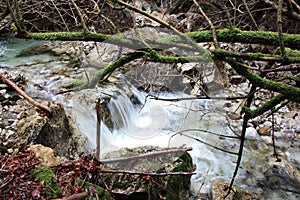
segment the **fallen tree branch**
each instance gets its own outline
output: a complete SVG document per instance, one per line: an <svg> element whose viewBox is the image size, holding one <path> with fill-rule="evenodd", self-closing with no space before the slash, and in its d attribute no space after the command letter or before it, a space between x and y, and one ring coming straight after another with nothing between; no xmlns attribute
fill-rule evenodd
<svg viewBox="0 0 300 200"><path fill-rule="evenodd" d="M192 175L197 173L194 172L171 172L155 173L143 172L139 172L124 170L112 170L114 169L108 170L103 170L102 168L101 173L124 173L137 175L152 176L165 176L182 175Z"/></svg>
<svg viewBox="0 0 300 200"><path fill-rule="evenodd" d="M279 55L275 55L260 53L246 53L234 52L222 49L217 49L213 51L212 50L212 54L217 57L222 57L220 58L228 57L241 58L245 60L265 61L270 62L268 61L287 63L300 63L300 58L293 55L290 57L283 57Z"/></svg>
<svg viewBox="0 0 300 200"><path fill-rule="evenodd" d="M145 54L146 53L137 51L137 52L128 53L128 54L122 56L114 61L103 69L95 73L94 77L92 79L89 83L86 83L79 88L81 89L90 88L94 88L97 84L103 82L107 76L111 75L116 69L136 59L140 58L145 55Z"/></svg>
<svg viewBox="0 0 300 200"><path fill-rule="evenodd" d="M258 75L252 72L234 59L232 58L228 58L227 56L226 60L236 72L248 79L253 85L272 91L277 92L285 96L285 98L291 101L300 103L300 88L290 85L283 83L273 81L263 78L262 78Z"/></svg>
<svg viewBox="0 0 300 200"><path fill-rule="evenodd" d="M190 147L188 148L178 148L166 150L155 152L143 154L140 154L135 156L119 158L111 159L105 159L101 160L102 163L107 164L117 162L127 162L131 160L134 160L144 158L154 157L160 155L170 154L175 153L183 153L187 151L191 151L193 149Z"/></svg>
<svg viewBox="0 0 300 200"><path fill-rule="evenodd" d="M22 90L13 82L7 78L2 74L0 72L0 77L2 81L11 87L15 90L16 90L18 94L19 94L23 97L30 103L39 108L44 112L50 117L52 116L52 112L50 108L42 104L37 102L30 97Z"/></svg>

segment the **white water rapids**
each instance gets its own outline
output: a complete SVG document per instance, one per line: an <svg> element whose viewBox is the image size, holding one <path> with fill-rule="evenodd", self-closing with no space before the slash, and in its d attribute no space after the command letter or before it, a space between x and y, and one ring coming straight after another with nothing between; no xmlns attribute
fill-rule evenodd
<svg viewBox="0 0 300 200"><path fill-rule="evenodd" d="M134 147L150 145L164 147L191 147L194 149L190 152L197 167L196 172L197 174L192 177L192 190L197 193L202 183L208 181L204 186L200 192L207 193L210 185L209 182L212 178L224 178L229 181L235 165L236 156L220 151L198 141L194 140L184 135L194 136L205 142L217 147L226 149L230 151L237 151L238 145L238 140L234 139L223 139L210 133L211 132L231 136L235 136L228 128L225 117L225 110L218 106L224 105L224 101L204 100L174 101L170 101L156 100L148 96L147 93L140 91L133 87L128 85L127 92L129 89L134 97L141 104L133 104L131 97L121 88L115 91L98 88L99 93L106 94L112 97L108 106L110 110L114 126L114 130L110 131L104 123L101 124L101 156L108 152L124 147ZM73 101L66 105L74 116L81 131L86 134L90 142L91 149L94 149L96 145L96 115L94 107L88 106L81 97L79 101ZM180 93L160 93L159 98L173 99L180 97L186 97L188 96Z"/></svg>

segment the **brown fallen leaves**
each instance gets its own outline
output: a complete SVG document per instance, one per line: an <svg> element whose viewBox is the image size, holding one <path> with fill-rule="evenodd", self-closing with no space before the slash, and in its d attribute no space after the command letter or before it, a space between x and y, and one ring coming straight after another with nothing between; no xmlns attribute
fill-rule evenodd
<svg viewBox="0 0 300 200"><path fill-rule="evenodd" d="M41 197L45 191L45 187L42 182L39 182L33 175L30 171L31 170L41 163L35 156L33 152L28 151L24 151L16 155L8 155L0 156L1 169L0 170L0 199L12 200L35 199L45 199Z"/></svg>
<svg viewBox="0 0 300 200"><path fill-rule="evenodd" d="M46 196L46 187L43 181L37 181L39 180L33 176L32 169L36 168L41 163L35 156L33 152L25 150L15 155L4 154L6 155L0 155L0 162L1 166L0 171L0 199L11 200L36 199L48 199ZM100 163L90 155L87 155L76 161L61 164L58 166L52 169L56 175L58 185L62 188L62 197L69 197L75 194L86 193L86 191L78 180L87 180L96 184L99 179Z"/></svg>

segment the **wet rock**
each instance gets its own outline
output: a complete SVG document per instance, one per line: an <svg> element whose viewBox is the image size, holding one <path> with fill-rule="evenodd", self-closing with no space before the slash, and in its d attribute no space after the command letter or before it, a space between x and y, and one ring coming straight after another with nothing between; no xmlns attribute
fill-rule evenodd
<svg viewBox="0 0 300 200"><path fill-rule="evenodd" d="M246 81L247 80L243 77L239 75L232 75L234 76L230 76L230 80L229 80L231 84L239 84Z"/></svg>
<svg viewBox="0 0 300 200"><path fill-rule="evenodd" d="M262 127L258 129L258 133L261 135L265 135L266 136L270 135L272 128L273 127L267 126L262 126Z"/></svg>
<svg viewBox="0 0 300 200"><path fill-rule="evenodd" d="M258 194L251 192L235 187L233 187L233 192L231 192L225 199L225 197L227 194L229 186L229 184L224 182L225 181L221 179L217 179L213 181L211 189L211 196L213 200L233 200L237 199L246 200L256 200L260 199L258 195Z"/></svg>
<svg viewBox="0 0 300 200"><path fill-rule="evenodd" d="M258 134L255 128L251 127L248 127L246 130L246 138L249 139L256 139L258 136Z"/></svg>
<svg viewBox="0 0 300 200"><path fill-rule="evenodd" d="M300 197L300 175L299 168L296 164L292 163L288 163L286 160L282 160L282 162L274 162L272 166L264 173L265 177L264 179L259 182L260 186L266 189L276 190L278 194L282 193L282 198L286 199L290 199L290 197L284 196L283 191L289 191L292 193L291 196L296 196Z"/></svg>
<svg viewBox="0 0 300 200"><path fill-rule="evenodd" d="M39 45L35 45L22 50L17 56L20 57L26 57L35 55L44 54L51 54L53 53L52 48L50 44L37 44Z"/></svg>

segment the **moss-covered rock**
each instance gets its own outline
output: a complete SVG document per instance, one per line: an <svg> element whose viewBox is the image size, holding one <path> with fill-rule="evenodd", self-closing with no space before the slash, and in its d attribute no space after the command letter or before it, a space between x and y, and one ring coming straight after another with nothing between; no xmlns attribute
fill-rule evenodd
<svg viewBox="0 0 300 200"><path fill-rule="evenodd" d="M76 183L77 182L84 187L86 191L90 190L92 187L94 191L95 194L96 192L97 197L95 197L96 199L107 200L113 200L113 198L109 192L103 188L97 185L93 184L89 182L84 181L80 179L77 179ZM90 199L93 198L92 195L95 195L91 193Z"/></svg>
<svg viewBox="0 0 300 200"><path fill-rule="evenodd" d="M175 200L187 199L189 195L190 181L191 175L184 175L180 174L172 175L173 172L191 172L194 168L191 156L185 151L172 152L164 154L151 155L153 153L159 151L165 151L162 148L150 146L146 146L144 147L139 147L131 149L125 148L115 152L110 153L108 160L103 160L106 168L113 169L127 170L131 172L137 172L137 174L131 173L103 174L103 178L105 182L115 195L117 199L148 199L150 194L150 199L158 199L165 197L166 199ZM165 173L165 176L155 175L161 173ZM143 154L146 156L141 156L137 158L137 156ZM119 161L116 157L121 157ZM116 159L112 162L110 161L114 158Z"/></svg>
<svg viewBox="0 0 300 200"><path fill-rule="evenodd" d="M53 171L49 168L45 166L41 165L41 166L32 170L32 173L33 171L35 177L41 182L45 182L44 183L47 189L46 190L46 196L49 198L57 198L62 196L62 191L58 184L57 183L56 177Z"/></svg>

